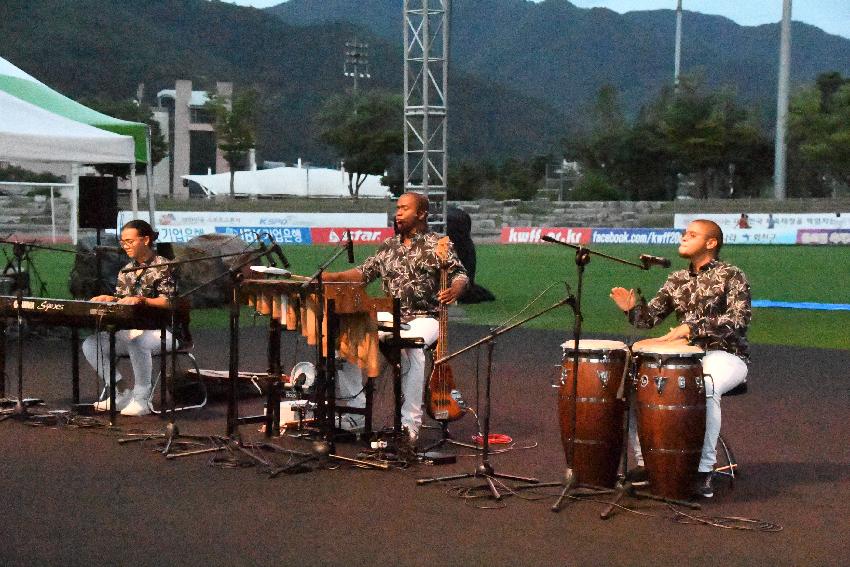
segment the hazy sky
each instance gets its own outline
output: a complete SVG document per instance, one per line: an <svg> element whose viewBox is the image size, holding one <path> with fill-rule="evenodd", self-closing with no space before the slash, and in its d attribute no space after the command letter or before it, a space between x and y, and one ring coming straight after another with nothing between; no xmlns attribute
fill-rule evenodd
<svg viewBox="0 0 850 567"><path fill-rule="evenodd" d="M683 9L709 14L722 15L742 25L750 26L781 21L783 0L683 0ZM850 38L850 0L796 0L793 4L792 15L793 19L814 25L830 33ZM634 10L675 9L677 0L569 0L575 5L581 7L606 7L621 13ZM248 5L262 8L280 4L282 0L235 0L235 4Z"/></svg>

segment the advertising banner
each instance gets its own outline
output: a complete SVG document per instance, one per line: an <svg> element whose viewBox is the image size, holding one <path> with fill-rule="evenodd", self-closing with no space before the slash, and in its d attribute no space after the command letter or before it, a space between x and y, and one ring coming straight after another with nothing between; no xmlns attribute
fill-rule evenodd
<svg viewBox="0 0 850 567"><path fill-rule="evenodd" d="M797 231L797 243L804 245L850 245L850 229L833 230L825 229L804 229Z"/></svg>
<svg viewBox="0 0 850 567"><path fill-rule="evenodd" d="M674 214L674 228L683 229L691 222L698 219L705 219L715 221L724 231L736 229L751 229L765 231L771 230L784 231L790 231L802 229L850 229L850 213L835 212L835 213L744 213L717 214L709 213Z"/></svg>
<svg viewBox="0 0 850 567"><path fill-rule="evenodd" d="M635 229L613 228L593 228L591 243L598 244L614 243L621 244L678 244L681 236L681 231L672 229Z"/></svg>
<svg viewBox="0 0 850 567"><path fill-rule="evenodd" d="M590 242L591 228L565 228L547 227L543 228L537 227L506 227L502 229L500 242L504 244L511 243L540 243L543 235L549 236L556 239L572 244L586 244Z"/></svg>
<svg viewBox="0 0 850 567"><path fill-rule="evenodd" d="M281 243L306 244L311 243L310 227L320 227L343 228L356 226L361 229L382 228L387 227L387 215L383 213L268 213L193 211L160 211L155 214L156 228L159 232L159 242L183 243L203 234L221 233L247 235L253 232L260 234L268 233ZM117 229L133 218L131 211L119 211ZM149 220L149 212L140 212L140 219Z"/></svg>
<svg viewBox="0 0 850 567"><path fill-rule="evenodd" d="M352 241L358 244L379 244L394 235L393 229L388 227L380 228L367 228L359 227L350 229ZM347 239L346 229L340 228L315 227L310 229L312 244L336 244Z"/></svg>

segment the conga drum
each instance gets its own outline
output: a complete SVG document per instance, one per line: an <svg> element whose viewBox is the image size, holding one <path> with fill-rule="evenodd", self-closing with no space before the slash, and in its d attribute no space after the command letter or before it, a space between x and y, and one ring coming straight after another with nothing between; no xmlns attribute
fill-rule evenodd
<svg viewBox="0 0 850 567"><path fill-rule="evenodd" d="M627 346L623 342L603 340L580 340L578 347L577 395L573 395L574 340L564 343L561 376L559 388L559 410L562 442L566 458L569 459L569 445L573 442L573 460L571 464L577 483L602 487L613 487L616 483L623 439L623 426L624 402L618 397L629 355ZM572 428L574 409L575 413L575 435Z"/></svg>
<svg viewBox="0 0 850 567"><path fill-rule="evenodd" d="M676 499L685 499L692 495L693 483L699 462L705 434L706 398L701 359L704 354L702 348L686 345L661 345L656 344L634 348L634 354L637 360L635 383L636 416L640 443L651 492L659 496Z"/></svg>

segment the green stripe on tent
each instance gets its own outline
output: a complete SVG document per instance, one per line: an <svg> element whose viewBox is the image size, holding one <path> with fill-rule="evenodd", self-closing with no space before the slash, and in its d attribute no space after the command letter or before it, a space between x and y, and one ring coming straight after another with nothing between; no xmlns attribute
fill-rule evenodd
<svg viewBox="0 0 850 567"><path fill-rule="evenodd" d="M87 107L42 84L21 78L5 75L0 75L0 89L18 98L63 117L121 135L125 135L133 137L135 145L135 157L138 162L147 162L147 124L133 122L114 118Z"/></svg>

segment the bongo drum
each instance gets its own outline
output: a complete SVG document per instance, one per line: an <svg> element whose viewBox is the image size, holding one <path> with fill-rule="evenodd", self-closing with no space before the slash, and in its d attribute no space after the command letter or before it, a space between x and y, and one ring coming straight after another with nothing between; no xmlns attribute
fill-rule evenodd
<svg viewBox="0 0 850 567"><path fill-rule="evenodd" d="M694 477L698 467L705 434L706 407L705 388L701 361L704 351L697 347L686 345L665 345L653 344L634 348L634 354L637 360L637 371L634 378L636 391L636 416L641 448L652 493L666 498L683 499L691 496Z"/></svg>
<svg viewBox="0 0 850 567"><path fill-rule="evenodd" d="M578 348L577 396L573 395L573 372L574 341L568 341L562 345L563 355L559 393L559 410L562 442L566 457L569 458L569 444L573 442L573 461L571 465L578 483L602 487L612 487L616 484L623 439L623 425L624 403L618 396L629 357L627 345L621 342L605 340L580 340ZM572 416L575 408L575 436L572 429Z"/></svg>

